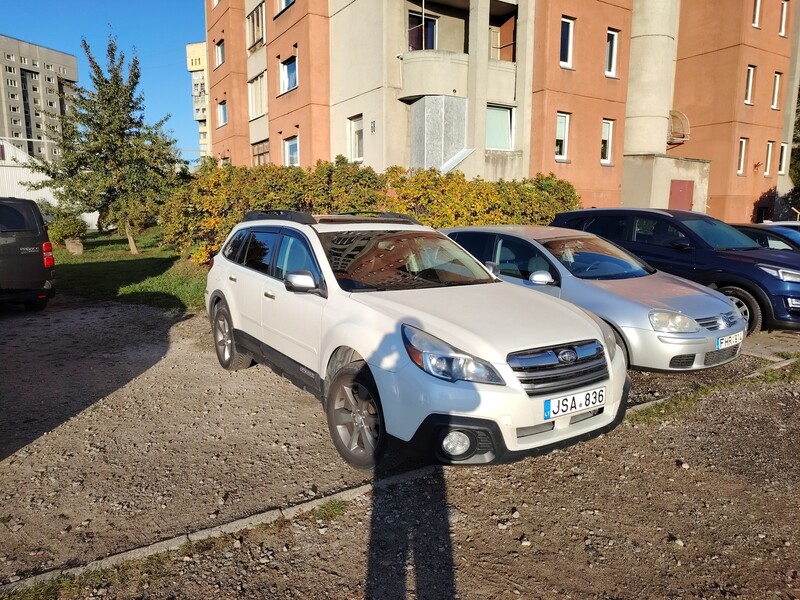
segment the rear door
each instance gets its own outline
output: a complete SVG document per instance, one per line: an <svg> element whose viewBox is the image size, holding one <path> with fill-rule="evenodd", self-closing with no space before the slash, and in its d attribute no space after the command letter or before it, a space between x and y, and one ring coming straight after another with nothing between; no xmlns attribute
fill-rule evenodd
<svg viewBox="0 0 800 600"><path fill-rule="evenodd" d="M36 289L43 287L47 278L44 262L42 244L46 239L44 228L35 206L30 202L13 199L0 199L0 289L17 289L21 290Z"/></svg>

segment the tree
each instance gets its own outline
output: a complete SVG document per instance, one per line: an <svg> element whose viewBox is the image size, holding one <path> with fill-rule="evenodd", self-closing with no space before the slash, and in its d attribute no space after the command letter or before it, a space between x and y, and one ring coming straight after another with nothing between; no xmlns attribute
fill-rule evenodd
<svg viewBox="0 0 800 600"><path fill-rule="evenodd" d="M51 160L32 157L26 165L34 171L48 176L42 183L28 184L31 189L51 188L60 204L81 212L98 211L104 225L113 225L126 232L131 253L138 254L134 233L155 219L162 203L170 194L180 179L179 165L183 164L176 150L175 143L162 129L170 115L149 126L144 119L144 97L137 90L141 74L138 60L135 54L128 64L126 77L125 54L118 51L116 39L110 34L107 49L107 71L96 61L86 40L81 41L90 65L91 89L68 83L61 97L67 108L58 118L58 126L51 126L46 134L58 144L60 154Z"/></svg>

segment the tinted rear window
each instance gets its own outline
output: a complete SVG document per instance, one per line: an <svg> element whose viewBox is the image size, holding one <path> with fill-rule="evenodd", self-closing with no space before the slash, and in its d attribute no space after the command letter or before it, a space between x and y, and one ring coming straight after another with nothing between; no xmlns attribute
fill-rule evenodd
<svg viewBox="0 0 800 600"><path fill-rule="evenodd" d="M26 203L0 203L0 232L25 231L37 231L38 227L36 218L32 208Z"/></svg>

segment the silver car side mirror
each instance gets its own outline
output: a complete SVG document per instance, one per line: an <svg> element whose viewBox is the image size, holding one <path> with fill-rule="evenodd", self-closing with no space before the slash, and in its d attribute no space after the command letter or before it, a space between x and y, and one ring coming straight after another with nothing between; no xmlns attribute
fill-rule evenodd
<svg viewBox="0 0 800 600"><path fill-rule="evenodd" d="M533 284L538 285L552 285L555 281L550 272L542 270L531 273L529 277L529 281Z"/></svg>

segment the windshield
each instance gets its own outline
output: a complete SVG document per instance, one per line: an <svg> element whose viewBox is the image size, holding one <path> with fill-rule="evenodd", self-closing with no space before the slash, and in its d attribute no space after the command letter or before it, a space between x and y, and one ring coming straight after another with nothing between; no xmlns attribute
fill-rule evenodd
<svg viewBox="0 0 800 600"><path fill-rule="evenodd" d="M652 268L622 249L598 237L583 237L561 238L543 242L544 246L575 276L582 279L595 279L599 280L618 279L625 279L644 276L656 272Z"/></svg>
<svg viewBox="0 0 800 600"><path fill-rule="evenodd" d="M496 281L479 262L442 234L430 231L354 231L323 233L319 234L329 262L339 285L344 291L400 290L486 283Z"/></svg>
<svg viewBox="0 0 800 600"><path fill-rule="evenodd" d="M715 250L747 250L760 248L760 246L745 234L724 222L713 219L705 218L685 218L680 222L691 230Z"/></svg>

